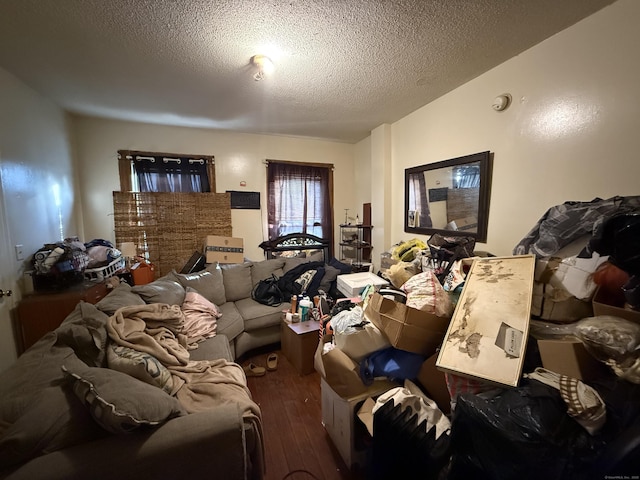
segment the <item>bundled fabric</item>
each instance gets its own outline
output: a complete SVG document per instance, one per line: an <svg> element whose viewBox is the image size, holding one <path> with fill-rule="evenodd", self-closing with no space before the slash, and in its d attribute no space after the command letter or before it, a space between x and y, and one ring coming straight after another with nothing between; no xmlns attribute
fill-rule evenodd
<svg viewBox="0 0 640 480"><path fill-rule="evenodd" d="M617 215L640 213L640 196L621 197L617 196L606 200L597 198L589 202L582 202L570 201L550 208L526 236L516 246L513 251L513 255L533 254L540 258L552 256L563 247L586 234L593 234L604 221Z"/></svg>
<svg viewBox="0 0 640 480"><path fill-rule="evenodd" d="M420 369L425 360L425 356L391 347L373 353L360 362L360 373L362 381L366 385L371 385L376 377L386 377L390 380L395 381L403 381L407 379L413 379L417 378Z"/></svg>
<svg viewBox="0 0 640 480"><path fill-rule="evenodd" d="M550 371L541 367L537 367L532 373L525 374L526 377L543 383L557 389L560 393L567 406L567 413L579 423L592 435L596 434L603 426L606 420L606 405L596 390L577 379L573 378Z"/></svg>
<svg viewBox="0 0 640 480"><path fill-rule="evenodd" d="M610 262L631 275L636 275L640 274L640 209L637 213L633 214L618 215L603 221L595 231L592 238L585 249L585 253L597 252L601 255L608 255Z"/></svg>

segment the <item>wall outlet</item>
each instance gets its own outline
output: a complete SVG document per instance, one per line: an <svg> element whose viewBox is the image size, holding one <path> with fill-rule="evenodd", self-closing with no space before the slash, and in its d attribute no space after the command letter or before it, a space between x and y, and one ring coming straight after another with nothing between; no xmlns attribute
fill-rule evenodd
<svg viewBox="0 0 640 480"><path fill-rule="evenodd" d="M19 245L15 245L15 249L16 257L17 261L24 260L23 245L21 244L17 244Z"/></svg>

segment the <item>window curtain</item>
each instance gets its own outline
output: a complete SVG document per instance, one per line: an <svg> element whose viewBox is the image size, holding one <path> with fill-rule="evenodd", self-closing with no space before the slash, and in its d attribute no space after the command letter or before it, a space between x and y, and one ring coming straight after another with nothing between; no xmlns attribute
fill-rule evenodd
<svg viewBox="0 0 640 480"><path fill-rule="evenodd" d="M315 235L323 239L331 239L332 234L331 193L330 189L332 172L330 165L326 167L321 166L269 161L267 169L268 195L268 220L269 238L273 239L291 233L306 233Z"/></svg>
<svg viewBox="0 0 640 480"><path fill-rule="evenodd" d="M207 162L203 159L155 157L135 156L133 163L134 172L136 176L140 192L174 192L187 193L210 192L209 183L207 172Z"/></svg>
<svg viewBox="0 0 640 480"><path fill-rule="evenodd" d="M430 213L429 203L427 197L427 190L425 176L424 172L419 174L413 174L409 176L409 190L411 194L409 209L418 212L418 216L414 226L419 227L432 228L432 221Z"/></svg>

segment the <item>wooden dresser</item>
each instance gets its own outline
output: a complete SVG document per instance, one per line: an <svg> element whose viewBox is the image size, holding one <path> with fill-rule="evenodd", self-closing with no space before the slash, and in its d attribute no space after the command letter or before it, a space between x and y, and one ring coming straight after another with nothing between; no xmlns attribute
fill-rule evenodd
<svg viewBox="0 0 640 480"><path fill-rule="evenodd" d="M94 304L103 298L109 291L104 283L86 282L61 291L49 292L38 292L25 296L19 303L17 307L17 318L19 329L18 353L21 354L48 332L58 327L62 322L75 308L80 300Z"/></svg>

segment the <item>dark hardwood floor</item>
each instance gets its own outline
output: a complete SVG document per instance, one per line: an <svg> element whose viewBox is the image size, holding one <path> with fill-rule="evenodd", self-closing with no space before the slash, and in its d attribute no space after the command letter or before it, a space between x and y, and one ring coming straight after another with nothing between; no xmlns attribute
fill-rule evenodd
<svg viewBox="0 0 640 480"><path fill-rule="evenodd" d="M362 480L366 477L363 472L350 472L332 442L322 424L320 378L317 372L303 376L299 375L295 369L282 353L278 345L252 352L237 361L243 366L250 361L265 368L267 354L274 351L278 354L278 367L276 371L268 372L263 377L248 377L248 385L254 400L262 410L265 447L266 469L265 480L280 480L285 478L295 480L311 479L330 480Z"/></svg>

